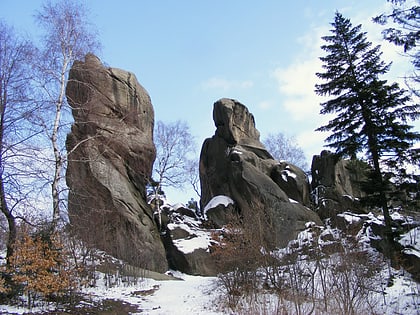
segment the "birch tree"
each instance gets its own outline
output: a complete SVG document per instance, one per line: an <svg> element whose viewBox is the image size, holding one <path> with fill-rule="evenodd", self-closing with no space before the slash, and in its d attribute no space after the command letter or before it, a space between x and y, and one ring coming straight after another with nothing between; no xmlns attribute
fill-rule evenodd
<svg viewBox="0 0 420 315"><path fill-rule="evenodd" d="M62 214L62 188L61 184L66 160L66 153L64 143L65 136L68 131L71 120L66 111L69 106L65 97L65 90L69 71L73 62L84 57L88 53L95 53L99 48L96 33L87 18L87 10L79 1L71 1L61 0L55 3L47 2L36 15L36 20L44 31L41 53L38 68L41 88L44 96L42 100L45 110L39 120L42 124L50 142L53 153L54 173L51 180L52 210L53 214L51 227L55 228ZM45 115L45 111L50 114Z"/></svg>

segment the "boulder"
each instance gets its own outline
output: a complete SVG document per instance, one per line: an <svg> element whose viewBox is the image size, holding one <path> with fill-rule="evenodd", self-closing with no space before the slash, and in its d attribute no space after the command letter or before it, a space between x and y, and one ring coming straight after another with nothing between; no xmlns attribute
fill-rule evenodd
<svg viewBox="0 0 420 315"><path fill-rule="evenodd" d="M260 222L265 241L272 246L285 246L289 240L293 239L299 231L305 228L305 223L311 221L322 224L316 213L304 206L308 201L309 190L307 178L303 171L290 164L276 161L259 140L259 133L255 126L255 121L253 116L244 105L234 99L221 99L214 104L213 117L216 128L215 135L211 138L206 139L203 144L200 157L201 209L204 209L212 198L219 195L227 196L233 200L237 213L243 218ZM218 225L227 224L224 220L230 217L221 215L220 209L216 209Z"/></svg>
<svg viewBox="0 0 420 315"><path fill-rule="evenodd" d="M311 205L310 194L310 188L308 178L306 174L303 170L296 166L292 164L285 161L282 161L277 164L273 166L270 176L277 184L281 189L285 191L289 198L309 207Z"/></svg>
<svg viewBox="0 0 420 315"><path fill-rule="evenodd" d="M163 273L168 268L164 247L154 220L152 210L146 200L146 184L150 176L155 156L155 147L153 141L154 113L150 98L147 92L138 82L134 74L120 69L105 67L95 55L87 55L84 61L76 61L71 68L66 89L66 96L72 108L74 123L67 138L66 145L69 154L66 178L69 189L68 202L68 211L71 224L79 236L88 243L134 265Z"/></svg>
<svg viewBox="0 0 420 315"><path fill-rule="evenodd" d="M230 221L237 212L235 208L234 204L229 204L225 205L223 204L219 204L215 206L208 209L205 213L205 214L210 225L216 228L222 228L226 223Z"/></svg>
<svg viewBox="0 0 420 315"><path fill-rule="evenodd" d="M197 218L196 211L194 209L190 209L190 208L183 206L177 207L175 211L180 214L183 215L187 216L191 218Z"/></svg>
<svg viewBox="0 0 420 315"><path fill-rule="evenodd" d="M202 221L197 218L193 218L188 215L184 215L176 211L170 213L169 223L163 227L164 231L163 238L170 268L189 274L207 276L215 276L217 272L214 261L211 256L212 236L213 230L202 226Z"/></svg>

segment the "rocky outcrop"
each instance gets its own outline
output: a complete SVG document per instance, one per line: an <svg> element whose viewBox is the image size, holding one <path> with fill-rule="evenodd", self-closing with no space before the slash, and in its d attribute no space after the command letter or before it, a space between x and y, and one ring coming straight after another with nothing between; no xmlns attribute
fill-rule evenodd
<svg viewBox="0 0 420 315"><path fill-rule="evenodd" d="M361 182L363 181L367 165L360 161L344 159L340 159L337 155L329 151L325 150L320 154L313 157L311 169L312 177L312 187L314 203L321 218L331 218L335 220L337 214L346 211L352 211L358 213L363 213L365 209L359 204L359 199L365 196L361 188Z"/></svg>
<svg viewBox="0 0 420 315"><path fill-rule="evenodd" d="M285 161L281 161L276 164L272 168L270 176L275 183L288 195L289 199L294 200L304 205L309 207L311 205L310 192L310 188L307 176L303 170L296 166Z"/></svg>
<svg viewBox="0 0 420 315"><path fill-rule="evenodd" d="M217 274L215 263L210 253L212 234L213 230L203 226L203 222L198 218L194 218L187 214L181 214L182 210L179 208L169 213L169 222L164 228L165 232L163 238L168 257L169 267L176 270L189 274L207 276L213 276Z"/></svg>
<svg viewBox="0 0 420 315"><path fill-rule="evenodd" d="M145 186L150 175L155 157L155 148L153 142L154 113L150 98L146 90L138 83L134 74L118 69L105 67L95 55L87 55L84 62L76 61L72 66L66 91L66 96L72 108L74 123L66 143L69 156L66 178L69 187L68 210L71 223L78 235L91 244L134 265L160 272L168 270L164 248L150 208L146 201Z"/></svg>
<svg viewBox="0 0 420 315"><path fill-rule="evenodd" d="M281 163L275 160L259 140L259 133L255 126L254 117L243 104L231 99L221 99L214 104L213 117L216 128L215 135L211 138L206 139L202 147L200 158L201 208L203 209L214 196L222 195L231 198L239 215L250 220L261 218L263 232L265 241L273 246L285 246L287 242L295 237L298 231L303 230L306 222L311 221L321 224L320 218L303 204L309 204L309 190L308 181L303 171L288 163ZM223 223L223 217L218 210L216 220L219 226ZM211 220L211 210L207 216Z"/></svg>

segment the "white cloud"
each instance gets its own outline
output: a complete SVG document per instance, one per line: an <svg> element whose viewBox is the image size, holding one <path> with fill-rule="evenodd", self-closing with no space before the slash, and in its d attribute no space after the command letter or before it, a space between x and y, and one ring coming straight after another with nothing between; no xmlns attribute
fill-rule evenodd
<svg viewBox="0 0 420 315"><path fill-rule="evenodd" d="M319 115L320 104L323 98L315 94L315 84L319 82L316 73L322 71L322 64L318 57L323 54L321 50L321 36L327 32L327 28L312 28L312 30L296 40L302 45L302 54L296 57L294 61L286 68L276 68L272 73L272 77L276 80L279 93L284 97L283 106L286 111L292 115L293 119L300 121Z"/></svg>
<svg viewBox="0 0 420 315"><path fill-rule="evenodd" d="M319 59L320 56L325 56L326 53L320 48L324 43L321 37L330 34L331 25L327 22L324 26L312 26L310 30L305 34L297 39L301 47L301 54L297 55L292 63L286 67L278 67L272 71L272 77L276 80L278 91L283 98L282 107L291 115L294 120L302 121L319 116L320 104L327 98L318 96L314 91L316 83L320 83L320 81L316 76L316 72L323 72L322 63ZM367 33L368 40L373 42L374 45L381 44L381 50L385 62L393 62L391 70L385 77L391 82L397 81L401 87L405 87L403 77L407 72L409 68L409 62L407 58L402 57L399 51L400 49L382 39L381 30L384 28L373 22L372 17L388 10L386 4L385 6L374 11L357 13L355 16L347 15L351 13L349 9L342 9L344 16L350 18L353 26L362 24L362 31Z"/></svg>
<svg viewBox="0 0 420 315"><path fill-rule="evenodd" d="M217 77L213 77L209 79L202 83L202 87L205 89L216 89L220 90L227 91L234 89L248 89L254 86L253 81L247 80L240 81L236 80L230 80L223 78Z"/></svg>
<svg viewBox="0 0 420 315"><path fill-rule="evenodd" d="M273 108L275 105L273 101L271 100L264 100L262 101L257 104L258 108L259 108L263 110L267 110Z"/></svg>
<svg viewBox="0 0 420 315"><path fill-rule="evenodd" d="M296 137L297 142L304 151L308 159L311 159L315 155L319 155L322 150L326 149L324 146L324 140L328 135L327 133L315 131L315 127L313 130L305 130L297 134Z"/></svg>
<svg viewBox="0 0 420 315"><path fill-rule="evenodd" d="M278 86L278 90L285 98L283 105L284 109L291 114L295 120L303 120L316 114L319 112L319 105L321 98L315 94L314 87L317 79L315 74L320 68L319 62L315 59L294 63L286 68L278 68L273 71L272 76L276 79Z"/></svg>

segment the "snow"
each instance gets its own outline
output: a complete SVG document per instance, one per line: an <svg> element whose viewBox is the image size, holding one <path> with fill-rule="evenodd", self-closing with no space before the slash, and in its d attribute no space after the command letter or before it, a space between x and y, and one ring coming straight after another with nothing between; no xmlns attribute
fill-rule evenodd
<svg viewBox="0 0 420 315"><path fill-rule="evenodd" d="M347 194L346 194L342 195L342 196L351 200L352 200L356 199L352 196Z"/></svg>
<svg viewBox="0 0 420 315"><path fill-rule="evenodd" d="M242 152L235 148L235 150L234 148L231 152L231 154L239 154L240 155L244 153Z"/></svg>
<svg viewBox="0 0 420 315"><path fill-rule="evenodd" d="M205 229L200 228L200 222L192 218L184 216L181 222L168 223L168 229L170 230L181 229L189 233L188 237L173 240L174 245L183 253L188 254L193 252L198 249L203 249L208 250L210 243L212 239L211 230Z"/></svg>
<svg viewBox="0 0 420 315"><path fill-rule="evenodd" d="M295 178L295 180L297 176L296 173L292 172L290 169L286 168L284 171L287 175L288 177Z"/></svg>
<svg viewBox="0 0 420 315"><path fill-rule="evenodd" d="M23 307L19 307L7 305L0 305L0 314L24 314L29 312L28 308ZM38 313L41 314L46 311L55 309L53 308L55 307L32 307L30 311L34 313Z"/></svg>
<svg viewBox="0 0 420 315"><path fill-rule="evenodd" d="M418 252L417 256L419 256L420 252L420 228L419 226L415 228L400 236L402 237L397 241L404 247L409 247L413 250Z"/></svg>
<svg viewBox="0 0 420 315"><path fill-rule="evenodd" d="M303 230L305 231L300 232L297 237L300 246L301 246L308 243L308 242L312 241L313 237L312 233L308 230Z"/></svg>
<svg viewBox="0 0 420 315"><path fill-rule="evenodd" d="M299 203L299 202L291 198L289 198L289 202L294 203Z"/></svg>
<svg viewBox="0 0 420 315"><path fill-rule="evenodd" d="M414 255L418 257L419 259L420 257L420 251L413 249L407 248L409 249L405 249L404 248L403 253L409 255Z"/></svg>
<svg viewBox="0 0 420 315"><path fill-rule="evenodd" d="M394 220L396 221L401 220L399 221L404 221L404 216L401 214L397 212L394 212L390 214L390 215L393 221Z"/></svg>
<svg viewBox="0 0 420 315"><path fill-rule="evenodd" d="M93 288L85 292L93 297L117 299L131 304L139 306L139 312L131 314L151 314L155 315L166 314L176 315L193 314L206 314L211 315L220 313L212 309L214 305L212 299L216 299L218 292L215 288L216 277L208 277L192 276L174 271L170 271L174 276L183 280L172 280L158 281L151 279L144 279L138 286L106 288Z"/></svg>
<svg viewBox="0 0 420 315"><path fill-rule="evenodd" d="M213 197L204 208L204 214L210 209L214 208L220 204L224 205L226 207L230 204L234 204L234 202L230 197L223 195L218 195L214 197Z"/></svg>
<svg viewBox="0 0 420 315"><path fill-rule="evenodd" d="M409 277L396 273L397 271L393 270L395 274L392 285L384 289L384 302L377 306L382 309L382 313L391 315L392 314L418 314L418 307L420 304L420 284L416 282ZM385 279L389 276L383 272L383 278Z"/></svg>
<svg viewBox="0 0 420 315"><path fill-rule="evenodd" d="M182 278L184 281L162 281L158 283L155 281L150 281L149 286L159 285L159 290L156 291L154 295L143 299L141 304L142 314L166 314L178 315L191 314L222 314L214 309L214 302L212 298L216 299L218 290L216 288L216 278L210 277L191 276L177 273L176 275Z"/></svg>
<svg viewBox="0 0 420 315"><path fill-rule="evenodd" d="M140 279L135 283L128 284L120 281L112 287L106 286L105 274L97 272L97 286L83 289L83 294L86 298L85 304L106 299L118 300L127 303L139 309L129 314L147 314L154 315L175 314L201 314L206 315L235 314L232 310L222 308L223 302L223 292L215 277L207 277L187 275L176 271L169 271L175 278L171 280ZM375 292L371 292L376 313L388 315L395 314L418 315L418 307L420 303L420 284L415 282L405 270L396 270L384 263L375 278ZM179 228L189 232L189 237L173 240L176 246L185 253L189 253L198 248L207 249L211 240L211 232L201 229L199 220L186 216L178 215L173 223L168 224L168 229L173 230ZM315 242L322 246L332 241L341 239L342 235L338 229L332 229L328 224L324 227L317 226L314 222L307 222L304 230L299 233L296 239L289 242L289 246L275 251L279 257L292 251L297 252L296 244L300 248ZM415 227L400 237L399 242L405 247L405 253L420 256L420 227ZM278 297L266 292L253 301L253 310L264 310L260 312L249 312L253 313L272 314L278 307ZM25 309L27 308L0 305L0 314L24 314L30 312L41 314L49 310L54 310L55 305L51 304L41 308ZM364 220L381 224L383 220L371 213L364 215L347 212L341 215L347 222L354 223ZM376 237L369 226L359 232L359 240L367 240ZM208 204L216 205L220 204L227 205L234 202L227 196L218 196ZM299 260L300 268L306 268L304 264L308 264L308 270L312 270L311 261ZM392 283L388 284L389 275L392 274ZM403 222L409 222L409 218L405 216ZM326 241L322 241L323 237L329 234L331 238L325 237Z"/></svg>
<svg viewBox="0 0 420 315"><path fill-rule="evenodd" d="M345 212L341 214L339 214L336 216L343 217L345 221L351 224L359 222L362 219L359 216L349 212Z"/></svg>
<svg viewBox="0 0 420 315"><path fill-rule="evenodd" d="M305 224L305 228L309 228L317 226L316 225L316 223L312 221L307 222Z"/></svg>
<svg viewBox="0 0 420 315"><path fill-rule="evenodd" d="M134 315L146 314L151 315L165 315L198 314L209 315L234 314L234 312L222 308L223 302L222 296L223 292L218 283L216 277L207 277L187 275L176 271L169 271L177 279L167 280L139 279L138 284L125 285L121 283L117 286L111 287L105 285L104 274L97 272L97 287L83 289L83 293L86 299L85 305L89 305L89 301L99 301L107 299L118 300L137 307L137 311L130 312ZM372 300L375 304L375 312L386 315L397 314L413 315L418 314L417 309L420 302L420 285L414 281L406 272L392 269L385 264L378 276L377 292L372 294ZM279 307L276 295L270 295L268 291L254 300L253 310L264 310L269 312L257 312L263 314L270 314ZM30 310L23 308L0 305L0 314L24 314L30 312L41 314L48 310L53 310L54 304L49 306ZM307 230L300 232L297 241L301 246L314 238L309 228L315 225L311 223L306 223ZM388 286L387 281L390 271L393 275L392 285ZM335 232L327 228L321 234ZM306 261L299 261L301 265Z"/></svg>
<svg viewBox="0 0 420 315"><path fill-rule="evenodd" d="M92 301L97 301L108 299L119 300L138 307L138 312L130 313L133 315L141 314L160 315L165 315L169 314L173 315L196 314L215 315L224 314L223 312L217 311L215 302L220 293L216 286L216 277L210 277L192 276L174 271L170 271L173 275L182 280L169 280L159 281L151 279L141 279L137 285L125 286L106 287L102 281L97 287L84 289L84 296ZM53 304L48 307L27 309L23 307L16 307L5 305L0 305L0 314L24 314L30 312L41 314L48 310L54 310ZM103 280L103 274L98 273L98 278Z"/></svg>
<svg viewBox="0 0 420 315"><path fill-rule="evenodd" d="M379 225L384 225L384 221L383 216L378 216L380 217L375 216L372 212L369 212L367 216L367 217L371 223L373 223Z"/></svg>
<svg viewBox="0 0 420 315"><path fill-rule="evenodd" d="M186 206L182 203L177 203L173 205L172 204L172 208L175 210L179 209L180 208L185 208Z"/></svg>
<svg viewBox="0 0 420 315"><path fill-rule="evenodd" d="M174 245L182 252L185 254L188 254L193 252L198 249L203 249L208 250L210 244L211 238L211 234L209 233L205 233L203 230L199 235L195 234L190 238L173 240Z"/></svg>

